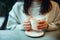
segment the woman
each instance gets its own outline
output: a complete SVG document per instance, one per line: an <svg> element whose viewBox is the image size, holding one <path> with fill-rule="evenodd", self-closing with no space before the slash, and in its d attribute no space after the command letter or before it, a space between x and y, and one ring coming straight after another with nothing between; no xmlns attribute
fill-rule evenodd
<svg viewBox="0 0 60 40"><path fill-rule="evenodd" d="M37 18L35 17L40 18L46 18L47 21L43 20L37 20L38 22L37 28L39 29L52 30L57 30L60 24L60 17L59 19L60 15L59 12L59 8L58 4L52 1L48 0L24 0L24 3L20 2L18 2L14 5L12 9L9 13L9 17L6 29L16 30L19 29L24 29L28 31L32 30L30 20L32 18Z"/></svg>

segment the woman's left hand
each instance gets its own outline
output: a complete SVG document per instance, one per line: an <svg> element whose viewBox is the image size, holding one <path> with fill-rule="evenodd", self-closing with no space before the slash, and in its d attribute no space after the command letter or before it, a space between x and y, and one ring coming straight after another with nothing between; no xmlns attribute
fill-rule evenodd
<svg viewBox="0 0 60 40"><path fill-rule="evenodd" d="M38 25L37 26L38 30L43 29L47 30L49 26L47 22L42 20L38 20Z"/></svg>

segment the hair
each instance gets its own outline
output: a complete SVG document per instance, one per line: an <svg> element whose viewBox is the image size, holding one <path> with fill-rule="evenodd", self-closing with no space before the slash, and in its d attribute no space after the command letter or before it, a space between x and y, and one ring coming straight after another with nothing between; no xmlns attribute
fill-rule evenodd
<svg viewBox="0 0 60 40"><path fill-rule="evenodd" d="M52 9L52 5L50 1L51 0L42 0L41 3L41 8L40 13L43 14L47 13L48 12ZM30 7L33 1L34 0L24 0L24 5L23 10L25 14L29 15L28 10Z"/></svg>

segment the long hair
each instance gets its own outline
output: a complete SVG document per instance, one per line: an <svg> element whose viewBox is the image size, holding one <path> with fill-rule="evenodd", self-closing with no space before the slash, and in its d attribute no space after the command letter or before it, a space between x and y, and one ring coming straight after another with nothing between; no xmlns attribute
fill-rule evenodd
<svg viewBox="0 0 60 40"><path fill-rule="evenodd" d="M52 5L50 1L51 0L42 0L41 3L41 8L40 13L43 14L47 13L48 12L52 9ZM30 7L33 1L34 0L24 0L24 5L23 10L25 14L29 15L28 10Z"/></svg>

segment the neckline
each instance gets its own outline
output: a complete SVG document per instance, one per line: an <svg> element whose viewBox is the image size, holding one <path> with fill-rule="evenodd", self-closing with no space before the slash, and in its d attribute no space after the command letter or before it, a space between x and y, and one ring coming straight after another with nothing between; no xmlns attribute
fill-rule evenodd
<svg viewBox="0 0 60 40"><path fill-rule="evenodd" d="M40 5L40 2L32 2L33 5Z"/></svg>

